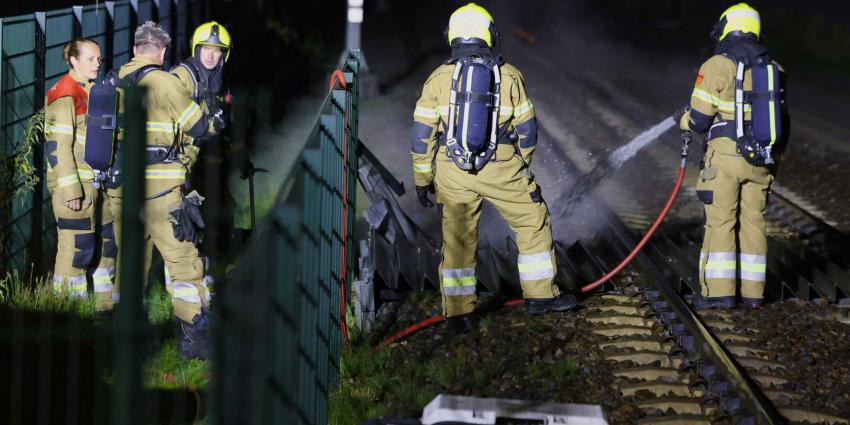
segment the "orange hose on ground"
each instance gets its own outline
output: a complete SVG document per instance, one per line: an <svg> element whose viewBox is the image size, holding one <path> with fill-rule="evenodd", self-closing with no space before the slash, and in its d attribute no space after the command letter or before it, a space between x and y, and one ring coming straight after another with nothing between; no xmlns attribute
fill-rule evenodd
<svg viewBox="0 0 850 425"><path fill-rule="evenodd" d="M340 303L340 329L342 341L344 347L348 347L348 339L346 323L346 284L345 280L346 272L346 261L345 250L347 231L347 199L348 195L347 186L348 148L348 101L344 107L344 124L343 128L344 136L343 146L342 201L341 224L342 228L341 235L341 253L340 292L341 296ZM337 69L332 74L329 84L329 93L333 90L338 83L343 90L347 90L345 77L341 70Z"/></svg>
<svg viewBox="0 0 850 425"><path fill-rule="evenodd" d="M428 318L404 329L381 342L375 349L376 350L380 348L391 344L405 337L410 334L430 325L438 323L446 319L441 315L437 315Z"/></svg>
<svg viewBox="0 0 850 425"><path fill-rule="evenodd" d="M444 321L445 317L441 315L436 315L421 321L398 332L380 343L380 344L373 349L376 350L389 345L425 327ZM510 307L524 304L526 300L520 299L507 301L503 305L506 307Z"/></svg>

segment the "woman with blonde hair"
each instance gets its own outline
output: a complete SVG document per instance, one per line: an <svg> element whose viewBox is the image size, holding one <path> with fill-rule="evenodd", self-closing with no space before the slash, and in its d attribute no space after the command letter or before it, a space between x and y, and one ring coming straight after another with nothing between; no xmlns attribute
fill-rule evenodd
<svg viewBox="0 0 850 425"><path fill-rule="evenodd" d="M47 160L47 185L51 195L52 206L57 225L57 249L54 271L54 290L75 297L85 297L87 293L87 272L96 263L92 276L98 311L111 310L113 305L112 284L114 280L117 249L114 241L113 218L107 208L99 208L99 191L92 187L93 171L84 161L85 141L85 122L89 91L100 70L100 47L93 39L77 38L66 44L63 50L63 59L69 67L69 72L57 81L47 92L45 104L45 153Z"/></svg>

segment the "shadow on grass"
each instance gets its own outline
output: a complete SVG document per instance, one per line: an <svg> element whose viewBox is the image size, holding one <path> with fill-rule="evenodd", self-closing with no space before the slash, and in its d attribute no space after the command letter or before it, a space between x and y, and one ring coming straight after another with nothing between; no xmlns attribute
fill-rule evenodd
<svg viewBox="0 0 850 425"><path fill-rule="evenodd" d="M120 336L110 318L98 318L91 299L73 300L49 294L37 285L7 290L0 300L0 383L0 423L22 424L39 423L62 424L84 424L113 423L111 407L118 392L114 384L114 372L117 364L113 347ZM206 415L204 404L204 389L209 379L208 363L196 360L182 361L175 342L175 331L168 297L164 290L151 289L146 300L149 320L141 325L146 362L140 371L143 384L143 404L136 411L143 423L167 423L178 424L202 422Z"/></svg>

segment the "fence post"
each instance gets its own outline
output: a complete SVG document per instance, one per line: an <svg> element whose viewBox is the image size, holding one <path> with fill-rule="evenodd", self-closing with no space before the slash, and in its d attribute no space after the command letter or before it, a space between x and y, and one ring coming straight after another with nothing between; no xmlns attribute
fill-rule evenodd
<svg viewBox="0 0 850 425"><path fill-rule="evenodd" d="M155 22L159 22L160 15L160 4L161 0L151 0L152 6L151 11L151 15L150 19ZM140 25L144 22L139 22Z"/></svg>
<svg viewBox="0 0 850 425"><path fill-rule="evenodd" d="M129 29L128 33L129 41L128 45L129 51L128 57L133 57L133 51L135 31L139 24L139 7L138 0L129 0L130 8L128 23Z"/></svg>
<svg viewBox="0 0 850 425"><path fill-rule="evenodd" d="M102 68L108 71L113 69L115 53L114 48L114 31L115 1L105 1L105 7L107 11L107 15L105 31L105 45L104 47L105 55L101 55L104 59Z"/></svg>
<svg viewBox="0 0 850 425"><path fill-rule="evenodd" d="M44 186L43 179L39 177L32 194L31 229L28 256L34 272L40 274L43 270L42 257L43 251L42 234L44 194ZM35 81L33 105L33 112L37 113L44 105L45 88L46 46L46 37L45 32L46 12L35 12L36 25L35 30ZM43 134L39 134L37 143L33 147L32 162L37 175L42 176L44 167L42 151L43 141Z"/></svg>
<svg viewBox="0 0 850 425"><path fill-rule="evenodd" d="M0 63L0 130L3 128L6 104L5 97L5 80L3 71L5 67ZM8 224L11 220L11 209L13 200L9 197L0 198L0 222ZM7 253L11 247L9 240L8 235L0 235L0 253L2 253L4 258L8 258ZM0 16L0 62L3 61L3 33L4 19ZM0 189L5 193L11 193L13 189L13 184L10 178L8 182L0 182ZM5 161L6 156L6 148L1 136L0 138L0 154ZM11 266L6 264L0 264L0 273L4 274L11 271Z"/></svg>
<svg viewBox="0 0 850 425"><path fill-rule="evenodd" d="M74 28L74 37L79 37L82 33L83 11L83 6L72 6L73 13L76 20L76 24Z"/></svg>

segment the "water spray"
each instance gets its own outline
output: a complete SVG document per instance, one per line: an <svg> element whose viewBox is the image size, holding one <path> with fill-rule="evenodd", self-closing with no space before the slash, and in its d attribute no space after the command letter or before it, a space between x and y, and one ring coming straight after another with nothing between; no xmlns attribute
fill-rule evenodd
<svg viewBox="0 0 850 425"><path fill-rule="evenodd" d="M585 293L590 291L601 285L622 270L625 266L629 264L648 241L660 225L672 206L677 196L682 184L687 166L688 148L692 138L691 132L687 131L682 131L682 148L680 165L677 178L673 188L664 207L652 225L647 232L628 256L613 269L602 277L591 283L582 287L581 292Z"/></svg>
<svg viewBox="0 0 850 425"><path fill-rule="evenodd" d="M588 194L594 190L608 175L622 167L625 163L631 159L641 150L657 139L676 124L675 120L668 118L641 133L609 155L608 159L599 163L576 183L572 187L560 205L576 205ZM557 217L562 220L569 217L570 213L561 212Z"/></svg>

